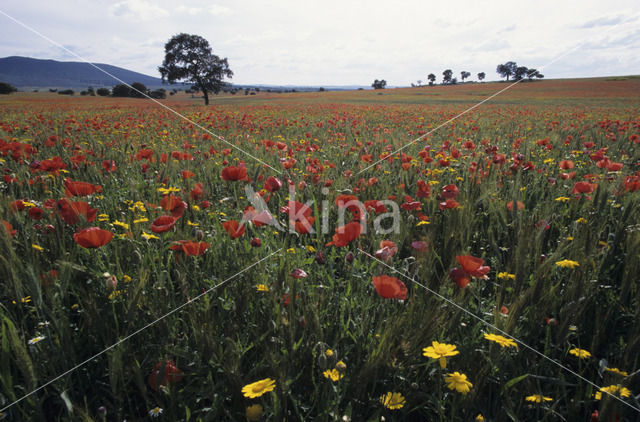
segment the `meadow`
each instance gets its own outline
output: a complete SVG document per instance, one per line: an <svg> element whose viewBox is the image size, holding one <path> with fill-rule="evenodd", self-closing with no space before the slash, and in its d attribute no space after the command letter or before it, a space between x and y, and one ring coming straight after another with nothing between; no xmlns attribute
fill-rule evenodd
<svg viewBox="0 0 640 422"><path fill-rule="evenodd" d="M0 286L0 419L106 421L334 420L339 421L629 421L640 420L640 191L640 77L524 82L442 127L437 127L507 85L498 83L360 91L217 96L209 107L183 93L161 101L188 121L149 100L65 97L47 93L21 93L0 97Z"/></svg>

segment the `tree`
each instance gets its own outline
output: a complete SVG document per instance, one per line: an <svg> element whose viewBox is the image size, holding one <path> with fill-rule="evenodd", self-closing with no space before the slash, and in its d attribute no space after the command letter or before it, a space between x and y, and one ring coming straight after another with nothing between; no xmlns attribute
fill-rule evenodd
<svg viewBox="0 0 640 422"><path fill-rule="evenodd" d="M0 94L10 94L14 92L17 92L17 88L12 85L8 83L2 82L0 82Z"/></svg>
<svg viewBox="0 0 640 422"><path fill-rule="evenodd" d="M119 85L114 86L112 90L112 93L113 97L129 97L131 91L130 87L124 84L117 84Z"/></svg>
<svg viewBox="0 0 640 422"><path fill-rule="evenodd" d="M430 73L427 78L429 80L429 84L430 86L434 85L436 78L436 76L432 73Z"/></svg>
<svg viewBox="0 0 640 422"><path fill-rule="evenodd" d="M108 96L110 95L110 91L108 88L102 87L96 90L97 95L102 96Z"/></svg>
<svg viewBox="0 0 640 422"><path fill-rule="evenodd" d="M148 91L147 87L143 84L139 82L135 82L131 84L132 89L130 91L129 95L134 98L145 98L145 95L148 95Z"/></svg>
<svg viewBox="0 0 640 422"><path fill-rule="evenodd" d="M484 72L481 72L477 74L478 80L480 81L484 80L485 76L486 76Z"/></svg>
<svg viewBox="0 0 640 422"><path fill-rule="evenodd" d="M451 69L446 69L448 70L443 71L443 84L447 84L451 83L453 73Z"/></svg>
<svg viewBox="0 0 640 422"><path fill-rule="evenodd" d="M533 77L540 78L538 79L544 78L544 75L540 73L537 69L535 69L531 68L533 69L528 69L527 76L530 79L528 80L532 80Z"/></svg>
<svg viewBox="0 0 640 422"><path fill-rule="evenodd" d="M518 66L515 71L514 74L514 80L519 81L523 79L526 76L528 72L528 68L525 66Z"/></svg>
<svg viewBox="0 0 640 422"><path fill-rule="evenodd" d="M464 80L470 76L471 76L471 73L467 71L461 71L461 79L463 83L464 81Z"/></svg>
<svg viewBox="0 0 640 422"><path fill-rule="evenodd" d="M517 65L514 61L509 61L503 64L499 64L496 69L496 72L502 77L506 77L507 81L509 81L509 77L513 75L514 75Z"/></svg>
<svg viewBox="0 0 640 422"><path fill-rule="evenodd" d="M385 89L387 83L386 82L384 79L380 80L377 79L373 81L372 87L375 89Z"/></svg>
<svg viewBox="0 0 640 422"><path fill-rule="evenodd" d="M206 105L210 104L208 92L218 93L227 84L222 80L226 77L232 79L233 73L229 67L227 58L222 59L213 53L208 41L201 36L181 33L172 37L165 45L165 58L162 64L158 69L164 83L165 79L170 83L183 82L192 84L192 89L202 91Z"/></svg>

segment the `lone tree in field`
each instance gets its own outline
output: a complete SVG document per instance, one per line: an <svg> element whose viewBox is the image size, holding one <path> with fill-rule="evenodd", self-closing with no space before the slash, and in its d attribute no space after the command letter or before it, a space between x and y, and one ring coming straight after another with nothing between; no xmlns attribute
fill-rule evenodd
<svg viewBox="0 0 640 422"><path fill-rule="evenodd" d="M448 70L443 71L443 84L447 84L451 83L452 79L452 75L453 73L451 69L446 69Z"/></svg>
<svg viewBox="0 0 640 422"><path fill-rule="evenodd" d="M461 71L461 79L463 83L465 79L471 76L471 73L467 71Z"/></svg>
<svg viewBox="0 0 640 422"><path fill-rule="evenodd" d="M527 76L529 79L530 80L535 77L540 79L544 78L544 75L540 73L537 69L535 69L531 68L533 69L528 69Z"/></svg>
<svg viewBox="0 0 640 422"><path fill-rule="evenodd" d="M484 72L481 72L477 74L478 79L479 81L483 81L485 77L486 76Z"/></svg>
<svg viewBox="0 0 640 422"><path fill-rule="evenodd" d="M0 82L0 94L10 94L13 92L17 92L17 88L10 84L5 82Z"/></svg>
<svg viewBox="0 0 640 422"><path fill-rule="evenodd" d="M527 74L529 69L525 66L518 66L515 71L514 74L514 80L519 81L523 79Z"/></svg>
<svg viewBox="0 0 640 422"><path fill-rule="evenodd" d="M516 68L517 70L517 65L514 61L509 61L503 64L499 64L496 69L496 72L502 77L506 77L506 80L509 81L509 77L515 74Z"/></svg>
<svg viewBox="0 0 640 422"><path fill-rule="evenodd" d="M387 83L384 79L380 80L376 79L372 84L372 87L375 89L385 89Z"/></svg>
<svg viewBox="0 0 640 422"><path fill-rule="evenodd" d="M429 84L430 86L434 85L436 78L435 74L431 73L427 76L428 81L429 79Z"/></svg>
<svg viewBox="0 0 640 422"><path fill-rule="evenodd" d="M169 83L184 82L192 84L192 89L202 91L206 105L209 104L209 92L218 93L227 84L222 80L226 77L232 79L233 73L229 67L227 58L222 59L213 53L208 41L201 36L182 33L172 37L165 45L165 58L162 65L158 69L161 74L163 83L166 79Z"/></svg>

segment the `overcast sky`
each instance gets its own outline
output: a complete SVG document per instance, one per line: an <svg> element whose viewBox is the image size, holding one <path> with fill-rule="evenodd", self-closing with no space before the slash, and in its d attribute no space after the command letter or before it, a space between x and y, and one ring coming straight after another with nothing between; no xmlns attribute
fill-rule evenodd
<svg viewBox="0 0 640 422"><path fill-rule="evenodd" d="M209 41L215 54L227 58L235 75L231 81L238 84L369 85L375 79L385 79L389 85L406 86L434 72L439 83L444 69L450 68L458 78L461 70L470 71L474 80L478 72L486 72L488 80L498 79L495 69L497 64L510 60L529 67L540 68L573 48L578 47L542 69L547 78L640 74L640 7L637 0L601 0L516 2L512 1L440 1L310 0L216 0L212 1L92 0L25 0L0 2L0 57L16 55L79 62L76 57L17 24L2 14L7 14L53 40L88 61L111 64L158 77L157 68L164 58L164 45L172 35L182 32L200 35Z"/></svg>

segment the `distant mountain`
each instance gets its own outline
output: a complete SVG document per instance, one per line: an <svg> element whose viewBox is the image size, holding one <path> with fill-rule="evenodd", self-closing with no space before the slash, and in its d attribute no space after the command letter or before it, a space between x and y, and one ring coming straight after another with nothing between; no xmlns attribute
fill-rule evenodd
<svg viewBox="0 0 640 422"><path fill-rule="evenodd" d="M79 88L86 89L89 85L95 88L102 87L113 87L121 82L85 62L63 62L52 60L46 60L15 56L4 58L0 58L0 82L7 82L20 89L31 88ZM162 87L161 79L107 64L95 63L96 66L127 83L139 82L150 88Z"/></svg>

